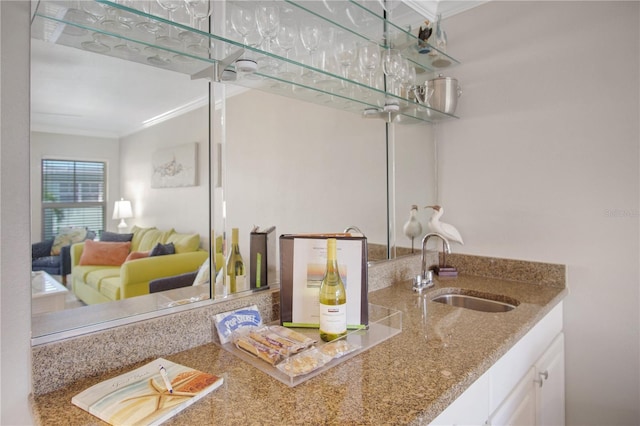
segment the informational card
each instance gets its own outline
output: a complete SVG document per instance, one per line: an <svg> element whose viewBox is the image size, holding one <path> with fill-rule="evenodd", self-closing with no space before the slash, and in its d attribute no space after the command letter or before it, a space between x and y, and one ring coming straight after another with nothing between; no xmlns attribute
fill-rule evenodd
<svg viewBox="0 0 640 426"><path fill-rule="evenodd" d="M338 269L346 289L347 305L347 324L349 329L360 328L368 324L367 246L365 237L353 237L346 234L332 235L284 235L280 237L281 269L281 322L284 326L317 328L319 324L319 290L326 270L327 256L327 238L336 238Z"/></svg>

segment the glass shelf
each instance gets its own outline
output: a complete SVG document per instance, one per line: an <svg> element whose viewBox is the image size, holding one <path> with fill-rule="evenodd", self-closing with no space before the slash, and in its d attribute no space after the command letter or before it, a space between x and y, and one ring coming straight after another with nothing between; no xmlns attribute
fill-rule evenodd
<svg viewBox="0 0 640 426"><path fill-rule="evenodd" d="M322 46L311 56L298 38L294 47L286 54L275 49L276 41L271 42L272 51L267 51L256 44L261 40L255 29L245 39L232 28L230 15L235 7L244 7L253 12L258 5L273 4L297 22L312 21L333 38L348 37L360 43L369 40L379 43L381 51L390 47L399 50L415 69L419 81L424 82L428 74L459 64L456 60L431 46L422 44L413 31L399 20L390 19L378 1L310 1L238 1L214 2L214 27L218 28L213 34L161 16L136 9L108 0L83 1L57 0L40 0L32 25L32 37L50 42L153 66L189 75L193 78L203 77L269 92L389 121L396 120L401 123L430 122L457 117L430 108L417 102L409 90L387 93L385 80L380 69L370 78L356 71L356 66L340 68L329 49L332 45ZM241 72L232 60L241 55L256 65L256 72ZM406 17L410 12L406 8L397 15Z"/></svg>

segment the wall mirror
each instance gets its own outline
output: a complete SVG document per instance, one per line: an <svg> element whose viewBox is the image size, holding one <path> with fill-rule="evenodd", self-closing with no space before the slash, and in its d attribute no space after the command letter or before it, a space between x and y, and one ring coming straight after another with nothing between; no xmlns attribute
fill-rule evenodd
<svg viewBox="0 0 640 426"><path fill-rule="evenodd" d="M124 219L127 224L200 235L200 247L208 251L218 234L230 235L232 227L240 230L243 257L248 258L249 232L255 225L264 229L275 225L277 234L293 232L337 232L352 224L363 230L372 245L382 245L381 258L386 258L386 244L408 247L410 243L402 234L402 224L411 204L431 203L435 198L433 128L425 125L386 125L380 120L363 120L356 114L253 90L236 94L234 84L210 91L228 97L223 109L214 113L209 111L209 83L205 80L190 80L187 76L98 54L96 50L109 39L95 39L89 35L84 49L73 49L34 39L32 49L32 108L31 167L32 243L42 241L45 221L42 212L42 159L80 161L97 160L107 164L105 229L116 233L119 220L112 218L115 200L131 200L133 217ZM89 331L107 320L130 321L169 307L169 301L160 294L127 299L128 308L125 313L120 302L111 302L34 315L32 322L33 339L45 341L50 334L64 338L66 332L76 333L79 326ZM152 187L151 174L154 153L196 142L197 185L165 188ZM213 145L209 147L209 123L224 123L221 138L215 128ZM218 170L209 176L211 157L220 162ZM113 114L94 111L103 102ZM61 83L70 78L77 83L70 87ZM84 84L90 75L89 91ZM128 118L123 123L117 117Z"/></svg>

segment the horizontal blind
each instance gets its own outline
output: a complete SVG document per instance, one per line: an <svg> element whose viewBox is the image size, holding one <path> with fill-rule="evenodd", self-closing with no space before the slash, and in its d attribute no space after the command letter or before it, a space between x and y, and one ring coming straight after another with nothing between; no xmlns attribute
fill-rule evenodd
<svg viewBox="0 0 640 426"><path fill-rule="evenodd" d="M48 160L42 160L42 180L43 238L47 239L56 236L61 228L72 226L78 226L85 227L99 234L104 230L106 206L105 198L106 166L104 162L58 160Z"/></svg>

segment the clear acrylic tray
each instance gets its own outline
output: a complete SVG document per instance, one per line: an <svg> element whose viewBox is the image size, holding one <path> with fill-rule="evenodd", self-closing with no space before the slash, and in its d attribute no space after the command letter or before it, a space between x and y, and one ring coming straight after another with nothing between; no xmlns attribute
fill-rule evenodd
<svg viewBox="0 0 640 426"><path fill-rule="evenodd" d="M237 348L233 342L222 344L215 337L214 342L223 349L229 352L263 372L273 377L288 386L293 387L338 365L382 342L402 332L402 312L397 310L377 305L369 304L369 329L351 330L342 339L359 348L339 358L334 358L322 366L304 375L290 375L245 351ZM315 349L321 349L326 343L320 340L318 329L295 328L295 330L318 341L314 346L300 353L304 353ZM277 321L269 325L279 324ZM283 363L289 362L286 358ZM214 332L214 336L218 334Z"/></svg>

